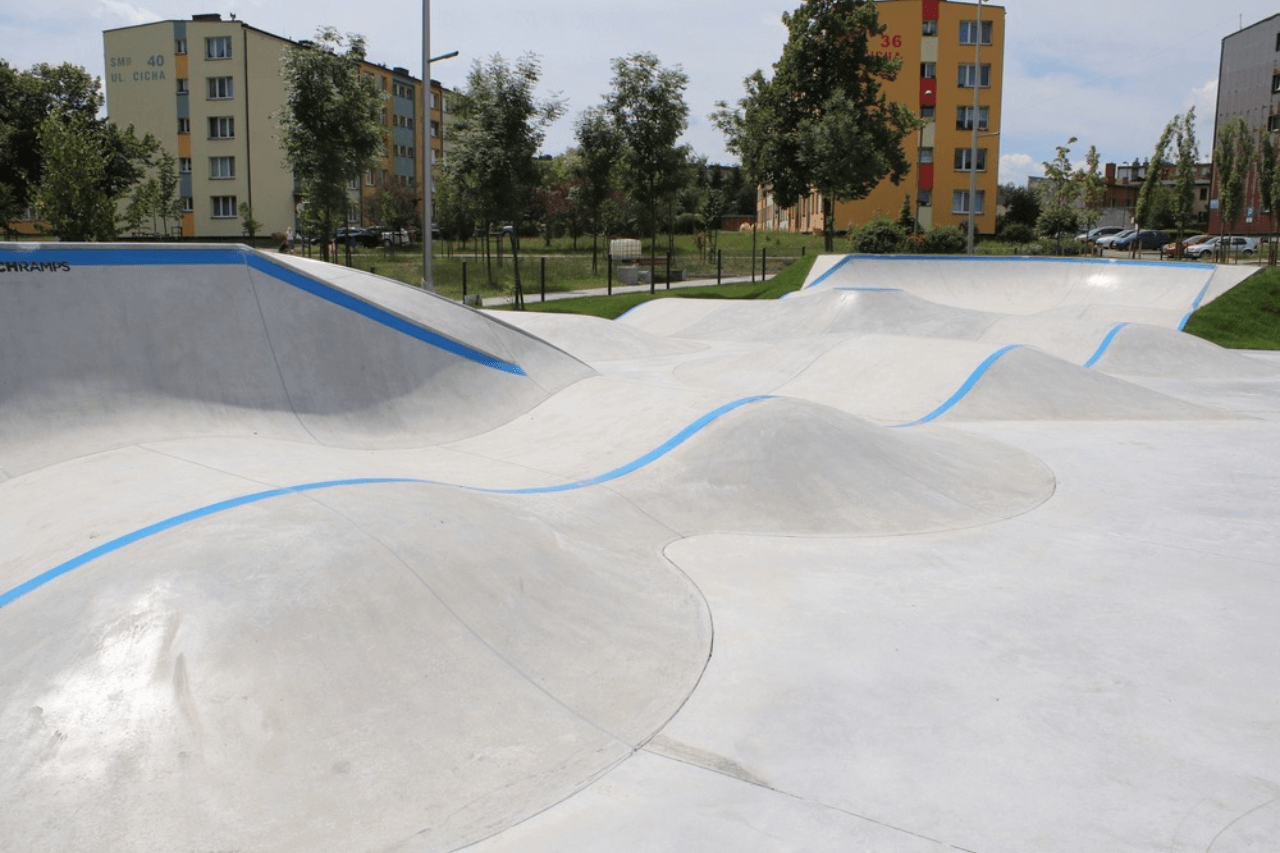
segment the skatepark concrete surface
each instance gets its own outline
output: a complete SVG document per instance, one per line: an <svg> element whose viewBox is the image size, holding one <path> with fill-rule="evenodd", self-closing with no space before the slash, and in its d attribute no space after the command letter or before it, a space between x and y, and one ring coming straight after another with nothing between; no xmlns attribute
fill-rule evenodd
<svg viewBox="0 0 1280 853"><path fill-rule="evenodd" d="M476 310L372 275L237 246L0 244L0 851L521 851L1266 852L1280 839L1280 358L1225 350L1180 332L1191 311L1237 285L1253 268L1102 260L821 257L803 289L778 302L671 299L642 304L617 320Z"/></svg>

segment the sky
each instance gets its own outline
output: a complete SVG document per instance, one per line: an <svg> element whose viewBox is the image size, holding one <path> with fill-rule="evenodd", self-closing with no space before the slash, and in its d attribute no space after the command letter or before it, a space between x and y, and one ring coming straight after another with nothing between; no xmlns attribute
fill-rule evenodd
<svg viewBox="0 0 1280 853"><path fill-rule="evenodd" d="M1090 146L1096 146L1104 164L1150 156L1166 122L1195 106L1202 160L1209 159L1222 37L1280 12L1275 0L1069 0L1003 0L1006 16L1005 82L1000 147L1000 183L1024 183L1073 136L1070 158L1079 163ZM573 145L573 122L584 109L600 104L612 79L611 59L643 52L655 54L664 66L679 66L688 77L689 126L682 140L713 164L735 162L708 116L720 101L736 102L743 94L742 80L758 68L770 74L787 36L780 15L799 6L801 0L646 0L644 4L588 0L432 0L431 5L431 55L459 51L456 58L433 63L433 77L449 88L462 88L472 64L500 55L511 62L528 53L538 56L542 70L540 97L557 96L566 101L566 115L548 130L543 150L554 155ZM16 68L70 62L104 76L102 30L215 12L288 39L307 39L324 25L366 37L370 61L422 72L422 0L379 0L370 4L341 0L42 0L0 0L0 57Z"/></svg>

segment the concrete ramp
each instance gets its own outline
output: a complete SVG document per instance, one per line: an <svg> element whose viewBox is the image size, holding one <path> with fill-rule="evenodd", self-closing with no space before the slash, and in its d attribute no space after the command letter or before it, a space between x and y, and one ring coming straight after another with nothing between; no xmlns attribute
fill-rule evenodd
<svg viewBox="0 0 1280 853"><path fill-rule="evenodd" d="M0 250L0 265L11 267L0 280L0 467L12 474L58 459L112 446L125 434L138 441L179 435L232 433L373 447L428 443L478 432L504 422L592 370L569 356L493 318L371 275L333 272L342 268L234 247L70 246L34 244Z"/></svg>

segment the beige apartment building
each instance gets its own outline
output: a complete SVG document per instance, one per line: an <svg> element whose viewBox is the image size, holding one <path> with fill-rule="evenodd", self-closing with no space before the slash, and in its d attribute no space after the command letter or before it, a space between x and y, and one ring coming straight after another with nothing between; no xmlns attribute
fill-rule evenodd
<svg viewBox="0 0 1280 853"><path fill-rule="evenodd" d="M1002 97L1005 9L987 2L953 2L949 0L877 0L877 13L886 30L871 47L902 62L897 79L882 86L888 100L906 104L927 123L903 142L914 168L899 185L886 179L864 199L836 203L834 213L835 229L844 231L879 217L897 220L906 199L922 229L948 224L966 228L972 203L976 231L991 234L995 227ZM771 230L818 233L822 231L822 197L817 191L787 209L777 205L763 187L758 202L758 227ZM975 158L972 132L976 120L979 139ZM975 192L970 196L971 177L975 179ZM979 108L973 110L976 91Z"/></svg>
<svg viewBox="0 0 1280 853"><path fill-rule="evenodd" d="M198 14L187 20L171 20L104 31L107 107L111 122L153 135L178 160L183 214L179 232L166 236L209 239L228 239L244 237L239 207L247 202L265 233L284 233L295 228L297 207L305 202L296 179L285 163L276 118L286 98L281 59L294 42L217 14ZM386 152L379 165L350 186L352 224L371 225L370 202L386 180L419 186L421 140L430 139L433 163L443 161L448 91L432 80L430 117L424 117L419 106L421 81L404 68L362 63L362 72L374 77L387 96L382 118L386 131Z"/></svg>

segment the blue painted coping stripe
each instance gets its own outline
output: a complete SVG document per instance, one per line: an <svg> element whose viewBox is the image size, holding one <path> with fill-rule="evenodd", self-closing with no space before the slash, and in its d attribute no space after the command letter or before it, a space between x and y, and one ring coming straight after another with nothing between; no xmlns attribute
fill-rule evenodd
<svg viewBox="0 0 1280 853"><path fill-rule="evenodd" d="M1109 347L1119 332L1130 324L1127 322L1120 322L1113 327L1106 335L1093 355L1084 363L1083 367L1087 369L1092 367L1103 355Z"/></svg>
<svg viewBox="0 0 1280 853"><path fill-rule="evenodd" d="M930 422L943 414L955 405L973 388L976 383L995 362L1012 350L1022 348L1017 344L1011 344L1004 347L988 356L971 374L955 393L933 411L914 421L906 423L891 425L895 428L910 427Z"/></svg>
<svg viewBox="0 0 1280 853"><path fill-rule="evenodd" d="M0 594L0 609L44 585L102 557L145 539L158 535L185 524L229 510L283 496L356 485L406 483L447 486L491 494L520 495L546 494L583 488L620 478L652 463L684 442L718 418L740 407L763 400L773 399L772 395L759 395L730 402L702 416L655 449L628 463L598 476L560 485L514 489L493 489L472 487L414 478L361 478L318 482L266 490L214 503L173 516L107 542L68 560Z"/></svg>
<svg viewBox="0 0 1280 853"><path fill-rule="evenodd" d="M84 266L247 266L312 295L434 347L498 371L519 376L528 375L519 365L499 359L433 332L316 280L243 249L234 247L206 249L154 249L145 247L113 249L45 248L42 243L36 250L0 250L0 262L64 262Z"/></svg>
<svg viewBox="0 0 1280 853"><path fill-rule="evenodd" d="M1190 309L1182 319L1178 327L1178 331L1182 331L1192 315L1198 308L1207 292L1209 284L1207 281L1201 290L1194 300Z"/></svg>

